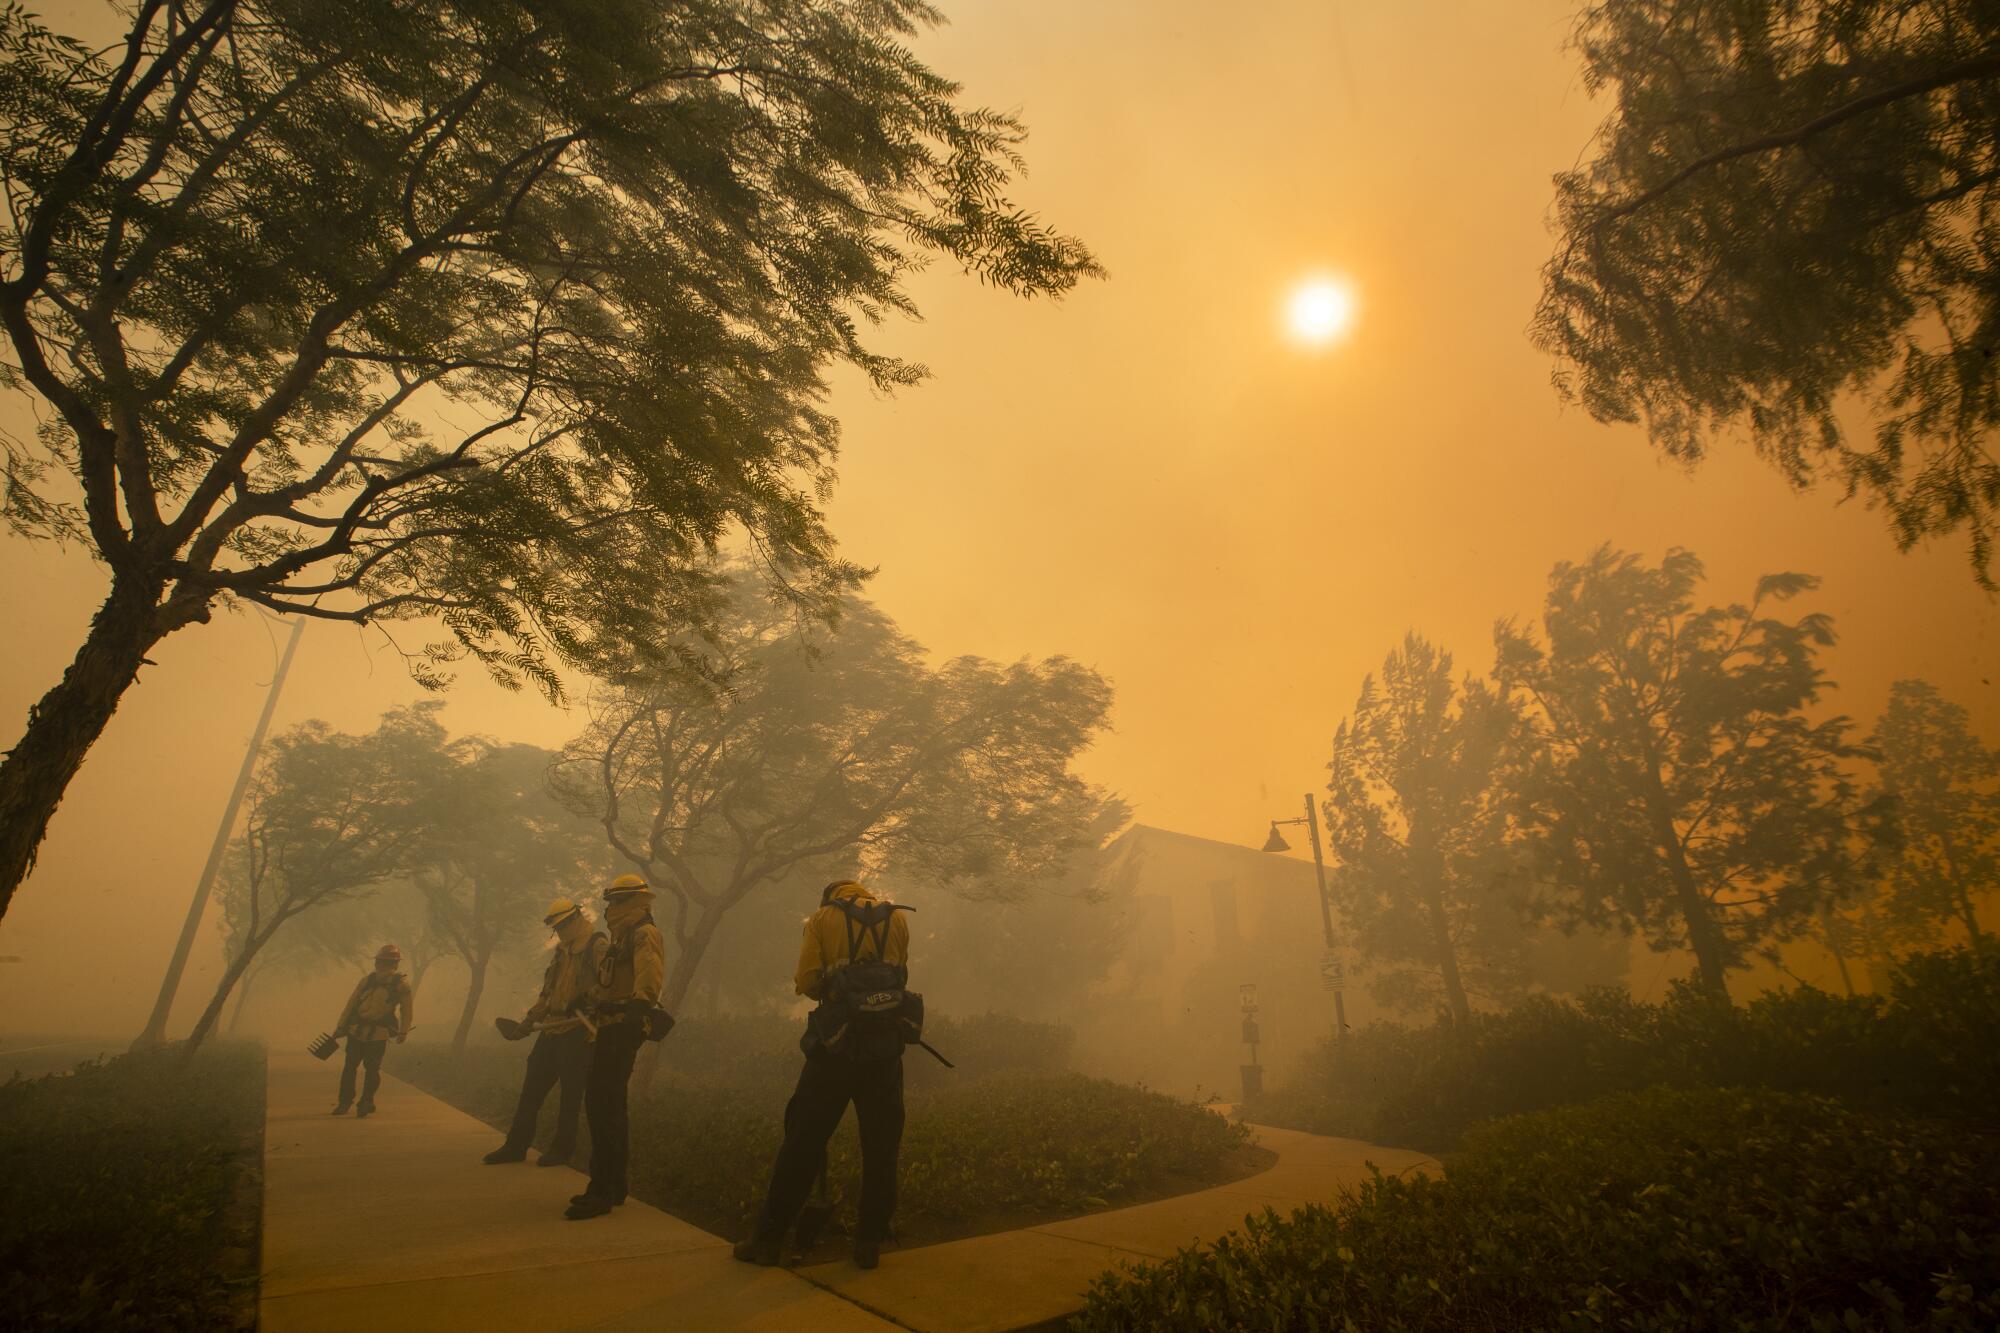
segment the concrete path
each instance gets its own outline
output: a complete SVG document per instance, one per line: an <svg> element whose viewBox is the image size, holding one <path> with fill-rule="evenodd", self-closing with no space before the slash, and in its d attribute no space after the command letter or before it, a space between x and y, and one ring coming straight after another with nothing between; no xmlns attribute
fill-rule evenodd
<svg viewBox="0 0 2000 1333"><path fill-rule="evenodd" d="M1255 1127L1258 1144L1278 1153L1278 1160L1262 1173L1209 1190L1036 1227L903 1251L886 1251L879 1269L867 1273L840 1262L801 1270L812 1282L924 1333L995 1333L1035 1326L1078 1311L1092 1279L1119 1264L1163 1258L1192 1243L1214 1240L1270 1206L1282 1215L1308 1202L1330 1202L1369 1178L1369 1162L1388 1175L1435 1170L1439 1163L1420 1153L1266 1127Z"/></svg>
<svg viewBox="0 0 2000 1333"><path fill-rule="evenodd" d="M1248 1214L1331 1200L1366 1178L1371 1161L1387 1175L1436 1167L1421 1154L1261 1127L1257 1141L1279 1155L1266 1172L1207 1191L1018 1231L884 1254L881 1268L867 1274L842 1261L789 1272L734 1263L725 1241L635 1200L607 1218L571 1223L560 1212L584 1178L573 1170L481 1165L479 1157L498 1142L496 1131L406 1083L385 1077L377 1117L330 1117L338 1069L305 1056L272 1053L268 1086L261 1316L264 1333L350 1333L354 1328L558 1332L569 1330L918 1330L922 1333L996 1333L1055 1320L1078 1309L1091 1279L1117 1264L1159 1258L1237 1227Z"/></svg>
<svg viewBox="0 0 2000 1333"><path fill-rule="evenodd" d="M385 1077L376 1117L331 1117L338 1065L272 1052L268 1083L261 1319L263 1333L352 1333L355 1329L557 1333L562 1330L889 1330L893 1325L782 1270L756 1268L730 1260L727 1242L634 1200L602 1219L566 1222L561 1211L585 1179L573 1170L483 1165L479 1157L498 1143L496 1131L407 1084Z"/></svg>

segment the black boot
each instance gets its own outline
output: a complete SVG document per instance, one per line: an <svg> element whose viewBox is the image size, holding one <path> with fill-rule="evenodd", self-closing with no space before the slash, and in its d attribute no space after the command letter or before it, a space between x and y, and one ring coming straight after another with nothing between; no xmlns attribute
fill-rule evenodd
<svg viewBox="0 0 2000 1333"><path fill-rule="evenodd" d="M486 1164L497 1164L518 1163L524 1161L526 1157L526 1150L516 1150L504 1145L484 1155L482 1161Z"/></svg>
<svg viewBox="0 0 2000 1333"><path fill-rule="evenodd" d="M536 1162L538 1167L557 1167L569 1165L571 1152L551 1150L540 1155Z"/></svg>
<svg viewBox="0 0 2000 1333"><path fill-rule="evenodd" d="M375 1113L376 1108L371 1104L360 1104L356 1109L356 1119L365 1118Z"/></svg>
<svg viewBox="0 0 2000 1333"><path fill-rule="evenodd" d="M857 1239L853 1251L854 1261L859 1268L866 1270L875 1269L879 1263L879 1243L872 1240Z"/></svg>
<svg viewBox="0 0 2000 1333"><path fill-rule="evenodd" d="M332 1115L339 1116L347 1114L351 1108L351 1104L347 1102L341 1102L335 1107L331 1113Z"/></svg>
<svg viewBox="0 0 2000 1333"><path fill-rule="evenodd" d="M757 1237L758 1236L736 1243L731 1251L736 1260L761 1266L777 1266L781 1260L781 1248L778 1242Z"/></svg>
<svg viewBox="0 0 2000 1333"><path fill-rule="evenodd" d="M609 1214L616 1205L608 1199L586 1194L570 1204L564 1215L567 1220L584 1220Z"/></svg>

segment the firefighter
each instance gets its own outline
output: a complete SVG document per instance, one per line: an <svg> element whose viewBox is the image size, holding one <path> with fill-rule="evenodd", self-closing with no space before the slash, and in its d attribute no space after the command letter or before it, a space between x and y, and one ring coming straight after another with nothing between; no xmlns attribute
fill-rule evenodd
<svg viewBox="0 0 2000 1333"><path fill-rule="evenodd" d="M551 1089L560 1084L558 1123L553 1143L536 1159L539 1167L567 1165L574 1149L592 1051L587 1021L577 1013L595 982L606 936L592 930L590 917L582 907L565 897L551 902L543 920L555 935L555 945L537 999L517 1025L501 1021L501 1030L511 1038L535 1032L516 1113L505 1143L482 1158L488 1164L523 1162L534 1137L542 1105Z"/></svg>
<svg viewBox="0 0 2000 1333"><path fill-rule="evenodd" d="M664 981L664 942L650 912L654 893L641 877L629 874L617 877L605 891L605 923L611 936L599 959L596 982L587 999L597 1029L585 1097L585 1112L592 1140L589 1186L573 1198L564 1216L574 1221L603 1216L625 1201L628 1187L629 1145L628 1084L639 1049L659 1020L670 1022L658 1008Z"/></svg>
<svg viewBox="0 0 2000 1333"><path fill-rule="evenodd" d="M807 1023L804 1067L785 1114L785 1136L752 1237L733 1248L736 1259L764 1265L778 1263L783 1241L825 1164L827 1143L852 1101L856 1112L863 1163L854 1259L861 1268L875 1269L896 1203L898 1153L905 1120L900 1015L907 987L908 925L896 906L878 899L856 881L839 881L824 887L820 906L806 924L795 980L796 992L820 1002ZM853 1000L857 996L883 1002L879 1016ZM847 984L850 978L864 979L858 988Z"/></svg>
<svg viewBox="0 0 2000 1333"><path fill-rule="evenodd" d="M333 1035L347 1038L346 1053L334 1115L345 1115L352 1105L359 1119L374 1113L382 1061L388 1040L404 1041L413 1026L413 992L409 979L400 972L401 953L392 942L377 950L372 971L361 979L345 1005ZM354 1102L357 1067L366 1069L358 1106Z"/></svg>

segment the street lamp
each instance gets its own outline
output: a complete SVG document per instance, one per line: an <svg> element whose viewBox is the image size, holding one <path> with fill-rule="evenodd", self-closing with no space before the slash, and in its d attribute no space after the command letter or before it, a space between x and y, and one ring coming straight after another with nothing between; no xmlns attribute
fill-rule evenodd
<svg viewBox="0 0 2000 1333"><path fill-rule="evenodd" d="M1305 813L1302 817L1272 820L1269 835L1261 851L1275 853L1289 851L1289 846L1279 832L1280 825L1304 825L1308 828L1317 878L1325 948L1320 968L1323 982L1333 993L1336 1023L1335 1036L1337 1041L1344 1041L1347 1026L1344 1013L1343 970L1337 953L1314 801L1308 792L1303 799Z"/></svg>

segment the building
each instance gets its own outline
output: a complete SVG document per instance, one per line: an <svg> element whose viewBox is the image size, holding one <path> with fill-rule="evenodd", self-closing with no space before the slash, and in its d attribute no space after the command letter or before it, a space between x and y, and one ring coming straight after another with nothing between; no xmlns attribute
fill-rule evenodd
<svg viewBox="0 0 2000 1333"><path fill-rule="evenodd" d="M1180 1095L1238 1100L1249 1050L1243 1039L1243 987L1254 987L1260 1061L1271 1079L1282 1079L1299 1057L1334 1031L1334 995L1322 978L1325 943L1314 865L1308 860L1137 824L1113 842L1102 885L1124 921L1121 948L1092 989L1085 1011L1076 1016L1080 1068L1141 1083ZM1363 991L1342 994L1349 1026L1354 1028L1381 1015Z"/></svg>

